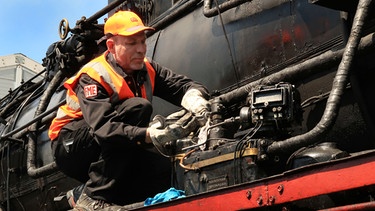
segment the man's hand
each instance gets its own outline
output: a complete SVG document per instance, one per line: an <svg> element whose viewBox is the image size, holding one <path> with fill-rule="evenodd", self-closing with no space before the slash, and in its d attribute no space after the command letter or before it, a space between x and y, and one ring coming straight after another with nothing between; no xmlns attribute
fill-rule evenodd
<svg viewBox="0 0 375 211"><path fill-rule="evenodd" d="M158 151L164 156L168 157L173 155L174 147L177 139L180 139L189 135L193 131L195 130L198 125L198 123L191 113L187 113L174 123L170 125L163 129L158 129L154 127L149 127L147 130L148 135L151 139L152 142ZM147 138L146 141L147 143Z"/></svg>
<svg viewBox="0 0 375 211"><path fill-rule="evenodd" d="M211 105L210 102L205 99L200 91L196 89L189 89L185 94L182 100L181 105L186 109L194 114L194 116L198 119L200 126L206 125L205 124L208 118Z"/></svg>

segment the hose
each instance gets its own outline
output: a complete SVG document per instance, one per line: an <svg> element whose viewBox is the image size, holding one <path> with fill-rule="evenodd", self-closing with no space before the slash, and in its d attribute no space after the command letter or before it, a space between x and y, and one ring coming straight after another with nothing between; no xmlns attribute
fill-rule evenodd
<svg viewBox="0 0 375 211"><path fill-rule="evenodd" d="M38 178L49 174L57 170L57 166L55 162L49 164L38 168L36 166L36 146L37 136L39 121L31 125L30 127L28 139L27 167L27 171L29 176L33 178ZM37 116L45 111L49 103L52 96L65 78L65 76L62 71L58 71L51 81L41 98L35 113L35 116Z"/></svg>

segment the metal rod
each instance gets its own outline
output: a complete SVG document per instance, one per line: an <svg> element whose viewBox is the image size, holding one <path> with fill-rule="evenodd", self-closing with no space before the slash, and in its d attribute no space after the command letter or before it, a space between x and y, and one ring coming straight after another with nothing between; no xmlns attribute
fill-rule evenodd
<svg viewBox="0 0 375 211"><path fill-rule="evenodd" d="M102 9L100 10L90 17L86 19L86 22L91 23L97 21L97 19L98 19L109 12L113 9L120 5L122 3L126 1L124 0L118 0L113 2L112 2Z"/></svg>

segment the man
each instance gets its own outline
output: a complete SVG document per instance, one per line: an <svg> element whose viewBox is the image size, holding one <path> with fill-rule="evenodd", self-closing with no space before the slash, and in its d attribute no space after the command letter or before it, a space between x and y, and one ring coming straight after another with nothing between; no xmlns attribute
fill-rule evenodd
<svg viewBox="0 0 375 211"><path fill-rule="evenodd" d="M171 152L163 146L189 134L197 125L196 117L202 117L209 110L208 91L204 86L184 76L176 74L154 62L146 59L145 31L154 29L143 25L141 20L135 13L128 11L119 11L109 18L104 25L104 32L107 37L107 51L87 64L73 77L67 80L64 85L67 89L67 104L60 107L56 117L51 124L49 134L56 163L65 174L78 180L85 184L84 190L76 204L77 209L92 210L105 207L112 204L123 205L144 200L148 197L168 189L170 185L170 161L164 157L146 150L152 143L163 154L168 156ZM182 116L180 120L165 129L157 129L148 125L152 112L151 102L153 94L176 105L181 105L189 112Z"/></svg>

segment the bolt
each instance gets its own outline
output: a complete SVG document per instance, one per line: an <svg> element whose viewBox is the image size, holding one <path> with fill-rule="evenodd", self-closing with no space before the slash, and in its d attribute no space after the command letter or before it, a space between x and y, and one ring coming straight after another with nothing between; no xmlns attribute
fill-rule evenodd
<svg viewBox="0 0 375 211"><path fill-rule="evenodd" d="M282 211L288 211L290 210L286 207L282 207Z"/></svg>
<svg viewBox="0 0 375 211"><path fill-rule="evenodd" d="M260 160L267 160L268 158L269 157L265 154L261 154L263 155L260 155Z"/></svg>
<svg viewBox="0 0 375 211"><path fill-rule="evenodd" d="M246 193L246 196L248 200L250 200L252 195L251 191L249 189Z"/></svg>
<svg viewBox="0 0 375 211"><path fill-rule="evenodd" d="M282 194L284 190L284 186L282 184L278 186L277 191L280 193L278 194Z"/></svg>
<svg viewBox="0 0 375 211"><path fill-rule="evenodd" d="M266 146L267 145L267 141L265 140L261 140L260 142L260 146Z"/></svg>
<svg viewBox="0 0 375 211"><path fill-rule="evenodd" d="M276 198L274 197L276 196L270 196L269 199L269 204L274 204Z"/></svg>
<svg viewBox="0 0 375 211"><path fill-rule="evenodd" d="M206 174L202 174L200 178L200 182L204 183L208 183L208 178Z"/></svg>
<svg viewBox="0 0 375 211"><path fill-rule="evenodd" d="M262 196L259 196L259 198L257 200L258 205L260 206L264 203L263 202Z"/></svg>

